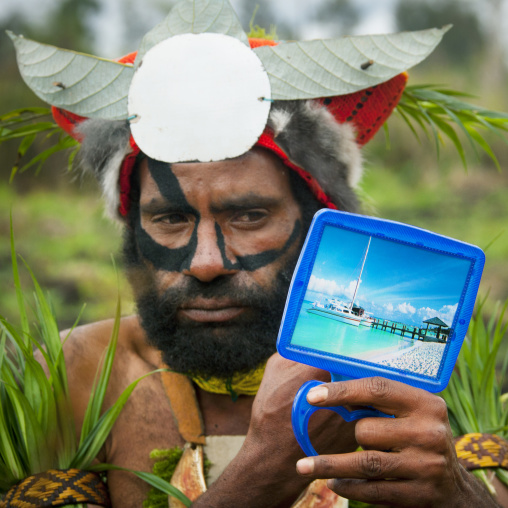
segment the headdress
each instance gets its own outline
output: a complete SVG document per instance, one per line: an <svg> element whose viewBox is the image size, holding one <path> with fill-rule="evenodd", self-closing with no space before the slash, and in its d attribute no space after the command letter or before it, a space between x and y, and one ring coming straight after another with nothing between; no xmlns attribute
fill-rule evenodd
<svg viewBox="0 0 508 508"><path fill-rule="evenodd" d="M100 179L110 215L122 216L128 212L129 175L140 150L152 158L168 162L215 161L240 156L255 145L269 150L300 175L324 206L349 208L347 189L356 187L361 175L360 147L371 138L391 113L401 96L407 79L405 71L425 58L440 41L447 28L387 35L346 37L334 40L270 43L248 40L228 0L181 0L171 11L166 19L145 36L138 51L119 61L112 61L56 48L10 34L15 44L20 71L25 81L39 97L52 105L55 119L70 134L81 141L83 159Z"/></svg>

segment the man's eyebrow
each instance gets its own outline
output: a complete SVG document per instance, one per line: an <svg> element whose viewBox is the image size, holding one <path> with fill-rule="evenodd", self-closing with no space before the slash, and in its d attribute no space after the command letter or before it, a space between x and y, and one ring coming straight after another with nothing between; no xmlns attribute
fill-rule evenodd
<svg viewBox="0 0 508 508"><path fill-rule="evenodd" d="M221 200L217 203L212 203L209 210L213 213L218 213L226 211L240 211L258 208L272 208L280 204L280 199L275 197L250 194L246 196L231 196Z"/></svg>
<svg viewBox="0 0 508 508"><path fill-rule="evenodd" d="M153 214L173 212L186 213L193 213L194 209L187 204L183 206L181 203L174 203L166 199L162 198L153 198L150 202L140 205L140 212L144 214Z"/></svg>

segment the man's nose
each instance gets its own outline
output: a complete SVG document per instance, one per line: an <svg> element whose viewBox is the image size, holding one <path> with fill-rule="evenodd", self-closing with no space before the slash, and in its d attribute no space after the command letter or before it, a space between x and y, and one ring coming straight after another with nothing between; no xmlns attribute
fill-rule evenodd
<svg viewBox="0 0 508 508"><path fill-rule="evenodd" d="M197 243L196 250L191 260L190 268L183 270L183 274L194 277L203 282L209 282L220 276L227 275L231 275L237 272L238 270L229 259L226 258L226 248L224 243L222 238L219 240L217 233L215 222L206 220L200 222L197 227ZM224 245L220 246L220 240Z"/></svg>

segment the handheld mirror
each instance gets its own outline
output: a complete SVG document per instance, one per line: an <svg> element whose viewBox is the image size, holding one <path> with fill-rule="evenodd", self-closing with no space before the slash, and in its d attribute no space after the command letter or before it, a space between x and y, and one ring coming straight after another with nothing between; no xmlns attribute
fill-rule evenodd
<svg viewBox="0 0 508 508"><path fill-rule="evenodd" d="M286 358L329 371L333 381L381 376L433 392L445 389L451 375L471 317L485 260L485 254L477 247L415 227L386 220L331 210L322 210L316 214L310 228L292 279L277 343L278 352ZM307 455L317 455L309 440L308 423L311 414L320 409L332 409L348 421L370 416L391 417L372 408L349 411L343 407L318 408L307 403L306 394L320 381L309 381L300 388L293 405L292 424L298 442Z"/></svg>

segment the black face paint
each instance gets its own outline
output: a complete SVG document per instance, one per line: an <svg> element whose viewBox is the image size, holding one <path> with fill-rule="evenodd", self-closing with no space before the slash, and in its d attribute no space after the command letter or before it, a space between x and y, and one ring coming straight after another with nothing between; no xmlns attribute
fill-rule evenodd
<svg viewBox="0 0 508 508"><path fill-rule="evenodd" d="M148 158L148 167L151 175L155 181L161 193L169 203L181 212L184 213L194 214L199 220L200 216L198 211L189 204L181 188L178 180L171 169L171 164L155 160Z"/></svg>
<svg viewBox="0 0 508 508"><path fill-rule="evenodd" d="M285 253L299 238L302 228L301 222L297 220L290 236L283 247L280 249L273 249L255 254L242 256L237 256L237 261L233 263L227 259L225 251L225 241L224 236L220 227L217 223L215 224L218 246L220 250L225 268L228 269L241 269L247 271L253 271L272 263Z"/></svg>
<svg viewBox="0 0 508 508"><path fill-rule="evenodd" d="M182 247L171 249L159 244L145 231L141 225L141 215L135 225L135 232L141 255L153 264L155 268L167 271L181 271L189 269L197 248L197 232L200 220L200 213L188 203L177 179L171 169L170 164L158 161L148 158L148 165L150 173L157 185L161 193L171 205L183 213L193 214L196 218L196 224L188 244Z"/></svg>
<svg viewBox="0 0 508 508"><path fill-rule="evenodd" d="M182 247L170 249L157 243L142 227L140 223L137 223L135 231L138 245L143 257L150 261L156 269L174 272L178 272L189 269L197 248L197 228L195 228L190 239L188 244Z"/></svg>
<svg viewBox="0 0 508 508"><path fill-rule="evenodd" d="M149 170L161 193L171 205L182 213L192 214L196 217L195 226L188 244L182 247L171 249L156 242L141 226L141 215L136 222L135 233L141 255L153 264L156 269L179 272L190 269L191 264L197 249L197 234L200 221L200 213L189 204L181 188L177 178L171 170L170 164L148 158L148 164ZM232 270L238 270L253 271L272 263L280 257L299 239L302 229L301 221L297 220L290 236L281 249L273 249L251 255L237 256L236 262L232 262L226 257L224 236L220 227L216 222L215 226L218 247L220 251L225 269Z"/></svg>

